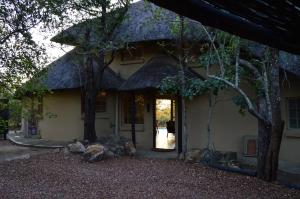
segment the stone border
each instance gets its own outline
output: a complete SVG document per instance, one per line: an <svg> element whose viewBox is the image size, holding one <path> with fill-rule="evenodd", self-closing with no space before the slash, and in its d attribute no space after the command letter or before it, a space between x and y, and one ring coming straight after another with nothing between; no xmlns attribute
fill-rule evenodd
<svg viewBox="0 0 300 199"><path fill-rule="evenodd" d="M18 141L13 137L15 136L9 135L7 137L9 141L13 143L14 144L27 147L45 148L52 149L60 148L64 148L66 146L62 145L52 145L36 144L32 144L19 141ZM25 139L27 138L22 138ZM42 140L45 141L47 140Z"/></svg>

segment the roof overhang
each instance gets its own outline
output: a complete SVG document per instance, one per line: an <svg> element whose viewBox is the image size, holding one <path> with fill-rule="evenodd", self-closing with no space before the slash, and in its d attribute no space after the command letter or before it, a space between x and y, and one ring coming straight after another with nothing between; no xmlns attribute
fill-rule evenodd
<svg viewBox="0 0 300 199"><path fill-rule="evenodd" d="M300 2L293 0L276 1L266 0L240 1L232 0L149 0L152 2L160 6L171 10L177 13L198 21L205 25L220 29L229 33L273 47L295 54L300 54L300 31L298 27L300 26Z"/></svg>

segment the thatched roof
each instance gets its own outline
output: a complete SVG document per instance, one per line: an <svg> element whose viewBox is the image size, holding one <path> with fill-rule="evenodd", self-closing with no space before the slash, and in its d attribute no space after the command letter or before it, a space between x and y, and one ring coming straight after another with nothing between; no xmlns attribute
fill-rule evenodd
<svg viewBox="0 0 300 199"><path fill-rule="evenodd" d="M279 56L279 61L281 69L282 69L291 73L299 77L300 77L300 56L291 54L283 51L280 51ZM264 59L266 48L267 50L267 46L255 42L251 42L249 41L242 46L242 50L248 51L253 56L260 59Z"/></svg>
<svg viewBox="0 0 300 199"><path fill-rule="evenodd" d="M179 16L173 12L159 7L151 3L147 3L142 0L141 1L131 4L126 12L123 19L113 32L111 40L115 42L139 42L143 41L166 40L172 40L178 37L174 28L179 22ZM81 44L84 40L84 36L87 26L92 29L91 42L96 44L98 37L95 29L99 20L95 19L91 19L73 26L54 37L52 41L64 44L73 45ZM199 40L205 40L206 36L199 22L188 19L186 19L185 23L187 31L186 36L188 39Z"/></svg>
<svg viewBox="0 0 300 199"><path fill-rule="evenodd" d="M298 56L285 52L281 51L280 53L280 57L279 58L280 64L282 68L283 69L295 75L300 78L300 56Z"/></svg>
<svg viewBox="0 0 300 199"><path fill-rule="evenodd" d="M78 88L83 86L84 82L83 63L83 55L76 54L76 48L63 56L51 64L48 68L48 72L45 76L43 81L47 88L51 90L67 89ZM101 84L101 88L108 90L114 90L118 89L124 80L112 71L108 66L104 72Z"/></svg>
<svg viewBox="0 0 300 199"><path fill-rule="evenodd" d="M146 63L138 70L123 83L119 90L124 91L128 91L146 89L158 89L161 83L164 78L177 75L179 70L179 66L177 62L172 58L165 56L158 56L160 57L155 57L150 60ZM188 68L185 68L185 74L186 78L200 78L200 76L195 72Z"/></svg>

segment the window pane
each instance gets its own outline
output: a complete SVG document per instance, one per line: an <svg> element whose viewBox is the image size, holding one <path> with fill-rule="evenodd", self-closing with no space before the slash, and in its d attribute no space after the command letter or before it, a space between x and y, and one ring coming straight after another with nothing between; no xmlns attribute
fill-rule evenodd
<svg viewBox="0 0 300 199"><path fill-rule="evenodd" d="M289 99L288 103L289 109L289 127L292 128L300 128L300 99Z"/></svg>
<svg viewBox="0 0 300 199"><path fill-rule="evenodd" d="M123 120L125 124L131 124L131 116L132 108L131 97L129 94L122 96L123 112ZM135 120L136 124L143 124L144 122L144 100L143 95L136 95L135 97L136 111Z"/></svg>
<svg viewBox="0 0 300 199"><path fill-rule="evenodd" d="M144 122L144 99L142 95L138 95L138 97L137 95L135 100L136 106L136 123L139 124L143 124Z"/></svg>
<svg viewBox="0 0 300 199"><path fill-rule="evenodd" d="M102 92L101 92L97 95L96 102L96 112L106 112L106 93Z"/></svg>
<svg viewBox="0 0 300 199"><path fill-rule="evenodd" d="M297 111L296 110L292 110L290 109L289 113L289 117L292 119L296 119L297 117Z"/></svg>
<svg viewBox="0 0 300 199"><path fill-rule="evenodd" d="M291 119L289 120L290 122L290 128L297 128L297 120L295 119Z"/></svg>
<svg viewBox="0 0 300 199"><path fill-rule="evenodd" d="M296 101L297 100L294 100L290 99L289 102L289 109L291 110L292 109L296 109L297 104Z"/></svg>

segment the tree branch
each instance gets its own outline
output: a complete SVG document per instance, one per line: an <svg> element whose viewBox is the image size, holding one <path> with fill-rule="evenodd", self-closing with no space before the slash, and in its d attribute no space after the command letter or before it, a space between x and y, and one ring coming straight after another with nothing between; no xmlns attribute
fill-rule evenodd
<svg viewBox="0 0 300 199"><path fill-rule="evenodd" d="M262 121L267 122L265 123L270 123L269 121L260 114L258 112L255 108L253 104L245 92L240 88L234 85L234 84L227 80L213 75L208 75L208 77L222 82L231 87L239 93L245 100L247 104L249 113L253 115L255 117Z"/></svg>
<svg viewBox="0 0 300 199"><path fill-rule="evenodd" d="M239 67L240 53L240 49L239 44L236 51L236 56L235 71L235 86L238 87L239 87Z"/></svg>
<svg viewBox="0 0 300 199"><path fill-rule="evenodd" d="M268 118L272 118L272 109L270 97L269 90L269 84L268 80L267 71L265 63L264 62L262 66L263 70L263 87L266 99L268 114Z"/></svg>
<svg viewBox="0 0 300 199"><path fill-rule="evenodd" d="M201 26L205 32L209 39L213 47L213 48L216 53L217 57L220 67L222 77L224 77L225 73L225 69L222 61L219 54L217 47L215 45L214 40L211 36L209 32L207 31L206 27L201 24L203 23L200 23Z"/></svg>
<svg viewBox="0 0 300 199"><path fill-rule="evenodd" d="M115 57L115 50L113 50L111 54L110 60L106 63L105 64L104 68L108 67L113 61Z"/></svg>
<svg viewBox="0 0 300 199"><path fill-rule="evenodd" d="M262 76L258 69L251 63L248 61L243 59L239 59L239 64L240 64L245 67L249 69L254 75L257 80L262 81Z"/></svg>

